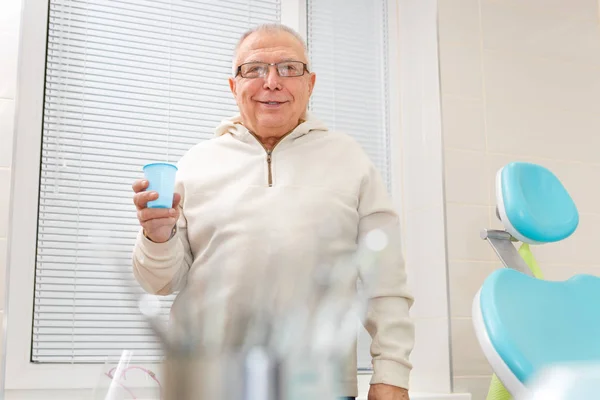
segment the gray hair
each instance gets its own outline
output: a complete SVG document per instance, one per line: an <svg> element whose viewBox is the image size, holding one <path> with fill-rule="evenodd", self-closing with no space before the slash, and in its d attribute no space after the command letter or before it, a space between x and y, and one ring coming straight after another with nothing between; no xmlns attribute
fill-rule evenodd
<svg viewBox="0 0 600 400"><path fill-rule="evenodd" d="M308 53L308 49L306 43L300 34L293 29L283 24L279 23L263 23L252 28L243 33L236 45L234 51L232 64L233 72L234 76L237 71L236 61L239 49L244 40L248 37L254 33L258 32L279 33L286 32L294 36L297 41L301 44L304 50L304 54L307 61L307 65L310 71L310 67Z"/></svg>

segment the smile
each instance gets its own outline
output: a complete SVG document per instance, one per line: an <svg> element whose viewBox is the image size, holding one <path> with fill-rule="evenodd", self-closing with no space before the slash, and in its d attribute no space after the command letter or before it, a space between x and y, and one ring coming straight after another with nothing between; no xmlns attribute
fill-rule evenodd
<svg viewBox="0 0 600 400"><path fill-rule="evenodd" d="M259 101L260 105L261 103L263 107L267 109L278 109L287 102L269 101Z"/></svg>

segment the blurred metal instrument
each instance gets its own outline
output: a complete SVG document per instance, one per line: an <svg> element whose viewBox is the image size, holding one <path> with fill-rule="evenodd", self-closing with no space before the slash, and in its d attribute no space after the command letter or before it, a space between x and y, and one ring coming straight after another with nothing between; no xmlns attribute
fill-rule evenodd
<svg viewBox="0 0 600 400"><path fill-rule="evenodd" d="M366 246L360 246L354 255L333 265L322 264L312 271L287 270L284 265L275 271L264 270L256 285L245 285L243 300L231 301L239 288L232 285L223 271L204 271L199 287L182 291L176 300L178 311L167 326L159 317L160 313L141 302L140 307L150 326L160 340L164 349L163 400L293 400L297 399L334 400L338 394L335 385L344 359L355 343L360 325L365 317L369 298L368 291L357 291L356 283L359 275L365 286L369 286L375 277L380 249L370 249ZM293 279L292 284L281 287L279 279Z"/></svg>

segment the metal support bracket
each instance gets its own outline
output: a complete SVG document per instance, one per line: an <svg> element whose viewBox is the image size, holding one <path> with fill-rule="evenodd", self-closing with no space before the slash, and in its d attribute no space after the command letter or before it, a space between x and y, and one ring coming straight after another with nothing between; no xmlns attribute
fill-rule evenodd
<svg viewBox="0 0 600 400"><path fill-rule="evenodd" d="M488 241L491 246L502 262L504 267L513 269L523 273L529 276L533 276L533 275L530 269L511 242L516 241L508 232L499 230L485 229L480 232L481 238Z"/></svg>

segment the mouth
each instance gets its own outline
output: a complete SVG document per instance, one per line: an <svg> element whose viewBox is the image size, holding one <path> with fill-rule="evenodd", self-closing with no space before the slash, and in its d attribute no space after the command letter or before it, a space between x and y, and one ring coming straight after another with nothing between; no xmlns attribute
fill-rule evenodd
<svg viewBox="0 0 600 400"><path fill-rule="evenodd" d="M260 103L269 107L277 107L281 105L286 103L286 101L257 101Z"/></svg>

